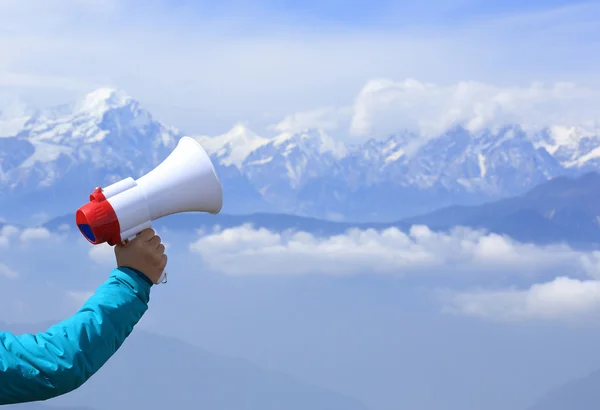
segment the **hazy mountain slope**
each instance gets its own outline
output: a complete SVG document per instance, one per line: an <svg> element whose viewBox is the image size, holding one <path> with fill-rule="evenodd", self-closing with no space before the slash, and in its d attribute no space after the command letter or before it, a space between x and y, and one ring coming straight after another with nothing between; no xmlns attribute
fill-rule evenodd
<svg viewBox="0 0 600 410"><path fill-rule="evenodd" d="M293 230L309 232L316 235L328 235L341 234L352 228L369 229L382 229L393 226L405 230L416 224L423 224L435 230L448 230L456 226L465 226L508 235L520 241L540 243L567 242L575 246L593 246L600 243L600 173L589 173L578 178L561 177L542 184L523 195L481 205L468 207L455 206L441 209L431 213L405 219L391 223L363 223L335 222L284 214L214 215L195 213L174 215L155 221L154 225L157 230L192 231L199 229L209 231L217 227L223 229L246 224L275 231ZM45 226L54 231L63 224L67 224L75 229L73 214L51 220Z"/></svg>
<svg viewBox="0 0 600 410"><path fill-rule="evenodd" d="M17 405L3 406L7 409L22 410L96 410L91 407L73 406L54 406L42 403L32 402L34 403L26 403Z"/></svg>
<svg viewBox="0 0 600 410"><path fill-rule="evenodd" d="M598 409L600 401L600 370L599 370L587 376L567 383L553 389L539 400L532 406L527 410L594 410Z"/></svg>
<svg viewBox="0 0 600 410"><path fill-rule="evenodd" d="M65 396L51 400L44 404L59 407L88 405L96 409L122 410L135 408L158 409L171 408L181 410L202 408L216 410L257 410L303 410L307 409L318 410L342 409L347 410L367 410L365 406L356 400L298 380L286 375L267 371L245 360L228 358L215 355L173 338L168 338L136 330L111 360L81 388ZM16 333L42 329L44 326L10 326Z"/></svg>
<svg viewBox="0 0 600 410"><path fill-rule="evenodd" d="M594 172L586 174L578 178L559 177L536 187L524 195L472 207L454 206L427 214L403 220L403 222L413 224L425 224L436 229L445 229L458 225L485 228L494 232L504 233L521 240L540 242L566 241L574 243L585 243L600 242L600 175Z"/></svg>

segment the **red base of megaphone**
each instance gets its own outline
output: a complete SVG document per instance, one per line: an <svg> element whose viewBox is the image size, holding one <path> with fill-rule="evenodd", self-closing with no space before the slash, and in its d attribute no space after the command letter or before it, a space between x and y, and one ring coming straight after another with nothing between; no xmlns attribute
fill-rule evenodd
<svg viewBox="0 0 600 410"><path fill-rule="evenodd" d="M120 225L116 214L112 206L102 192L102 188L97 187L90 196L90 202L78 209L76 213L76 224L83 235L91 244L100 244L106 242L112 246L121 242L120 231Z"/></svg>

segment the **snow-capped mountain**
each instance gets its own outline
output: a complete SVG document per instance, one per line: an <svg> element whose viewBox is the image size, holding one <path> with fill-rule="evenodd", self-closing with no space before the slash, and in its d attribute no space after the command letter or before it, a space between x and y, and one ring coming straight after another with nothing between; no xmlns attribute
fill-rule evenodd
<svg viewBox="0 0 600 410"><path fill-rule="evenodd" d="M552 155L566 168L579 168L584 167L597 169L600 165L600 127L595 125L591 127L571 126L572 127L557 126L542 130L534 135L532 139L536 147L543 148Z"/></svg>
<svg viewBox="0 0 600 410"><path fill-rule="evenodd" d="M101 170L107 181L115 181L125 172L140 175L150 169L149 165L163 159L176 144L181 133L154 120L148 112L140 108L139 103L121 92L107 89L100 89L88 95L80 102L67 111L64 107L54 110L36 112L24 119L22 128L12 135L0 139L2 149L1 178L0 192L4 194L28 192L41 187L52 186L74 171Z"/></svg>
<svg viewBox="0 0 600 410"><path fill-rule="evenodd" d="M113 182L125 175L140 176L147 172L173 149L181 133L154 120L150 114L141 108L139 103L123 93L108 89L100 89L88 95L76 105L34 112L24 118L22 128L8 136L6 131L0 133L5 136L0 139L0 195L2 199L1 211L9 215L17 202L25 212L45 212L51 214L63 211L76 200L82 202L95 186Z"/></svg>
<svg viewBox="0 0 600 410"><path fill-rule="evenodd" d="M429 138L407 131L397 133L384 140L370 140L358 145L347 145L319 130L280 134L273 137L260 136L241 124L220 136L194 136L212 157L224 186L225 203L223 212L246 213L261 211L290 213L335 219L372 221L393 219L426 212L452 204L476 204L488 200L520 194L553 177L580 173L600 168L600 135L577 127L552 127L528 134L517 125L509 125L497 130L485 130L473 133L461 126L455 126L435 138ZM17 115L0 114L0 214L6 218L44 212L50 215L71 212L87 200L87 195L95 186L108 184L126 176L139 177L160 163L172 150L183 133L158 121L133 98L118 90L98 89L75 104L41 111L18 110Z"/></svg>

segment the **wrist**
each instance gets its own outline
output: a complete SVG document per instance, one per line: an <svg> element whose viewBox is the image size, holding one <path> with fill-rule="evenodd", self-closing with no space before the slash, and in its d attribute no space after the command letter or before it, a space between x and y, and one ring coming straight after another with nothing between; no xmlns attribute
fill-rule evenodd
<svg viewBox="0 0 600 410"><path fill-rule="evenodd" d="M142 273L136 269L124 266L120 266L112 271L111 278L116 280L128 286L135 295L143 302L147 304L149 301L152 284L150 280Z"/></svg>
<svg viewBox="0 0 600 410"><path fill-rule="evenodd" d="M152 286L155 284L149 279L150 278L146 275L141 271L135 268L128 266L121 266L117 268L120 269L128 269L141 279L149 285Z"/></svg>

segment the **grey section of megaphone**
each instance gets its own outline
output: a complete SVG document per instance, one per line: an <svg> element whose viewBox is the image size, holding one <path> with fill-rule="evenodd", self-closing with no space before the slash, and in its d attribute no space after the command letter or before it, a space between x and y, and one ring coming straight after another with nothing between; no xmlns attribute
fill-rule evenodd
<svg viewBox="0 0 600 410"><path fill-rule="evenodd" d="M129 177L122 180L107 187L102 189L104 195L106 199L109 199L120 193L132 188L136 187L137 185L134 179Z"/></svg>
<svg viewBox="0 0 600 410"><path fill-rule="evenodd" d="M183 212L205 212L213 214L219 213L223 204L222 186L209 156L196 140L189 137L182 137L174 150L164 161L153 170L136 181L137 185L143 190L147 200L151 219L154 220L167 215Z"/></svg>

